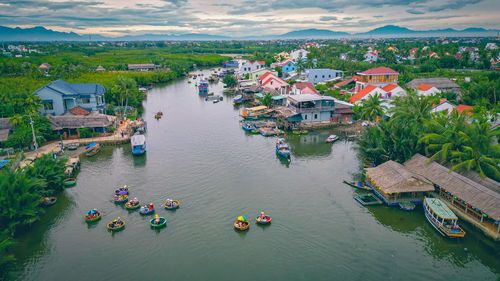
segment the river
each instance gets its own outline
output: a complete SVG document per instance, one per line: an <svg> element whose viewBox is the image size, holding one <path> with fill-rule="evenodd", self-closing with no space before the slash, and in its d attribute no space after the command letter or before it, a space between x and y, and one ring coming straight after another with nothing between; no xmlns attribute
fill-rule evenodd
<svg viewBox="0 0 500 281"><path fill-rule="evenodd" d="M184 79L151 90L145 102L145 118L148 123L147 156L133 158L129 146L107 147L95 158L82 157L82 166L77 185L61 194L59 200L29 232L19 237L15 250L19 260L17 267L7 275L9 280L219 280L452 280L496 280L500 275L500 247L469 227L465 241L450 241L440 236L426 221L421 208L411 213L384 206L363 207L353 200L354 191L341 182L360 170L353 142L339 141L332 145L323 143L330 132L316 132L306 136L291 136L292 158L289 165L280 161L274 153L274 139L245 134L238 123L239 117L229 98L219 103L206 102L198 96L194 85ZM156 203L158 213L167 218L168 226L160 231L150 230L148 219L114 204L110 200L115 188L125 184L130 185L132 194L141 200ZM252 221L262 209L273 216L272 226L262 227L252 224L248 232L240 233L233 231L232 224L237 215L248 215ZM97 208L105 214L99 223L88 227L81 218L89 208ZM105 229L106 222L118 216L127 221L125 231L112 234ZM181 208L173 212L158 208L166 197L181 199ZM222 93L222 84L211 85L210 92ZM164 112L164 118L157 121L152 117L158 109Z"/></svg>

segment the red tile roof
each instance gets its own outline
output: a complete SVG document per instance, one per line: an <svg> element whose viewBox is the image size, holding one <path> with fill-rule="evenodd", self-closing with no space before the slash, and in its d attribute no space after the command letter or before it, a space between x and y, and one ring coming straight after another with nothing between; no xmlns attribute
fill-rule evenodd
<svg viewBox="0 0 500 281"><path fill-rule="evenodd" d="M418 90L427 91L434 87L433 85L427 84L420 84L416 87Z"/></svg>
<svg viewBox="0 0 500 281"><path fill-rule="evenodd" d="M258 78L258 81L262 81L270 75L271 75L275 76L270 72L269 71L265 73Z"/></svg>
<svg viewBox="0 0 500 281"><path fill-rule="evenodd" d="M399 86L396 84L389 84L385 86L382 89L387 92L389 92L393 90Z"/></svg>
<svg viewBox="0 0 500 281"><path fill-rule="evenodd" d="M74 115L76 115L85 116L90 114L90 112L83 108L79 106L76 106L69 110L70 113Z"/></svg>
<svg viewBox="0 0 500 281"><path fill-rule="evenodd" d="M354 103L360 100L368 94L377 88L379 87L372 85L367 85L366 87L354 95L350 97L349 101L350 103Z"/></svg>
<svg viewBox="0 0 500 281"><path fill-rule="evenodd" d="M399 74L398 72L390 68L386 67L379 67L375 68L369 69L363 72L359 73L361 75L376 75L395 74Z"/></svg>
<svg viewBox="0 0 500 281"><path fill-rule="evenodd" d="M473 110L474 107L469 105L465 105L461 104L462 105L458 105L456 109L458 113L468 112Z"/></svg>
<svg viewBox="0 0 500 281"><path fill-rule="evenodd" d="M316 94L320 94L319 93L316 89L312 83L308 82L298 82L294 84L295 88L300 89L298 90L303 90L307 88L311 89L311 93L312 92Z"/></svg>

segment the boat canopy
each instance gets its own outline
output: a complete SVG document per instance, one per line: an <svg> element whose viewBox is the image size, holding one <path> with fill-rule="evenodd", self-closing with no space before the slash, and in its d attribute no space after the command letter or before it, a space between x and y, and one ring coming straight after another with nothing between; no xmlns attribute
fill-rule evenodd
<svg viewBox="0 0 500 281"><path fill-rule="evenodd" d="M429 208L435 214L439 217L446 220L458 220L458 217L440 200L436 198L425 198L426 203Z"/></svg>
<svg viewBox="0 0 500 281"><path fill-rule="evenodd" d="M133 135L131 139L131 145L134 146L140 145L144 145L146 139L144 135L138 134L140 135Z"/></svg>
<svg viewBox="0 0 500 281"><path fill-rule="evenodd" d="M252 112L261 111L267 109L267 106L255 106L257 107L246 108L247 111Z"/></svg>
<svg viewBox="0 0 500 281"><path fill-rule="evenodd" d="M84 148L89 149L97 146L99 145L95 142L92 142L90 143Z"/></svg>

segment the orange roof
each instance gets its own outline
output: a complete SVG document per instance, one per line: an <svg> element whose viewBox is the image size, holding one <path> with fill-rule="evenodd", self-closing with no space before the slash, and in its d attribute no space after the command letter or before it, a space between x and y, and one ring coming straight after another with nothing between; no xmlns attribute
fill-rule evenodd
<svg viewBox="0 0 500 281"><path fill-rule="evenodd" d="M72 114L75 115L85 116L90 114L91 113L87 110L79 106L77 106L72 108L68 111Z"/></svg>
<svg viewBox="0 0 500 281"><path fill-rule="evenodd" d="M264 79L270 75L274 75L272 73L268 71L268 72L265 73L258 78L259 81L263 81Z"/></svg>
<svg viewBox="0 0 500 281"><path fill-rule="evenodd" d="M386 67L379 67L375 68L369 69L363 72L357 74L364 75L382 75L395 74L399 74L398 72L390 68Z"/></svg>
<svg viewBox="0 0 500 281"><path fill-rule="evenodd" d="M417 89L424 91L427 91L434 87L433 85L427 84L419 84L417 87Z"/></svg>
<svg viewBox="0 0 500 281"><path fill-rule="evenodd" d="M389 84L385 86L382 89L387 92L389 92L393 90L399 86L396 84Z"/></svg>
<svg viewBox="0 0 500 281"><path fill-rule="evenodd" d="M354 103L360 100L368 94L377 88L379 87L372 85L367 85L366 87L354 95L350 97L349 101L350 103Z"/></svg>
<svg viewBox="0 0 500 281"><path fill-rule="evenodd" d="M467 111L472 111L474 107L469 105L465 105L461 104L462 105L458 105L456 109L458 113L469 112Z"/></svg>

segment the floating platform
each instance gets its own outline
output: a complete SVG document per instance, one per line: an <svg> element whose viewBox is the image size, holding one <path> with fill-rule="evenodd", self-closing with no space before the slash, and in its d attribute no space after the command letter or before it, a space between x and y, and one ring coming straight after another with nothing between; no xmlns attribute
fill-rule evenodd
<svg viewBox="0 0 500 281"><path fill-rule="evenodd" d="M380 205L384 203L377 197L374 194L370 193L365 193L363 194L359 194L354 196L354 199L364 206L375 205Z"/></svg>

